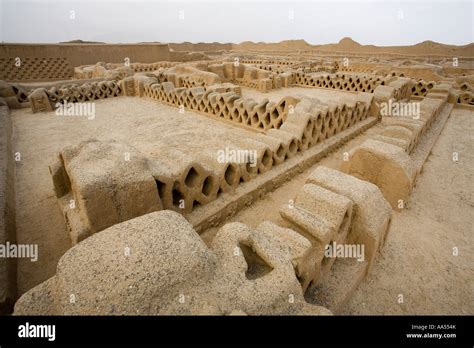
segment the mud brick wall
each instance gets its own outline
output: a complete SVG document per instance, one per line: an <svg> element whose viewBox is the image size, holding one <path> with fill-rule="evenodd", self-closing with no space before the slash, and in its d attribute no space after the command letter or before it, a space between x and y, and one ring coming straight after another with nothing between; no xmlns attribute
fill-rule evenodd
<svg viewBox="0 0 474 348"><path fill-rule="evenodd" d="M387 201L391 204L392 208L398 210L402 210L412 190L417 176L424 162L419 160L422 156L418 153L420 145L431 129L443 113L445 106L452 109L452 104L456 103L456 99L452 97L452 89L443 87L439 85L428 94L420 103L420 114L416 119L405 117L382 117L383 130L349 152L349 160L343 163L343 171L364 180L371 182L379 187ZM426 158L429 153L430 148L426 146L420 150L424 151ZM436 133L431 132L431 137L437 137Z"/></svg>
<svg viewBox="0 0 474 348"><path fill-rule="evenodd" d="M146 76L136 76L119 81L121 95L145 97L176 106L183 106L188 109L206 114L212 117L242 124L246 120L244 125L255 130L262 130L267 126L265 135L257 131L247 139L233 141L232 148L256 149L256 164L253 168L246 163L237 165L218 163L214 153L201 153L197 155L188 150L168 149L164 146L157 149L161 165L151 170L149 177L157 189L156 194L163 208L190 213L197 203L203 205L215 200L220 192L233 191L241 181L246 182L267 171L279 164L314 145L322 142L368 117L372 105L371 100L344 104L323 104L313 100L305 99L298 101L290 97L283 98L279 103L272 103L267 100L257 103L250 99L243 99L237 93L230 91L217 92L200 87L192 88L175 88L172 82L157 83L157 80ZM89 156L92 148L104 153L120 145L95 142L87 142L78 145L76 149L62 151L58 161L50 167L60 206L64 207L62 200L73 192L75 197L90 197L85 201L92 202L96 201L89 193L71 184L83 176L84 166L79 164L75 173L68 165L76 160L80 163ZM79 209L80 215L76 216L70 211L62 209L67 215L66 219L74 243L113 224L104 222L99 219L95 222L86 209ZM75 94L82 91L80 87L64 89L62 97L43 89L37 89L30 97L33 108L38 104L40 111L45 111L45 105L53 109L53 101L60 101L67 97L69 102L80 101ZM80 159L64 161L65 153L82 154ZM107 83L117 83L114 81L99 82L105 88ZM117 223L123 221L118 218L111 222ZM139 216L143 213L132 213L132 216ZM107 176L103 179L107 181L111 178ZM102 214L109 217L114 214ZM181 207L181 200L186 204ZM68 173L67 177L60 173ZM94 185L98 184L95 177Z"/></svg>
<svg viewBox="0 0 474 348"><path fill-rule="evenodd" d="M160 61L170 61L169 45L164 44L53 44L0 44L0 80L13 81L28 81L69 79L73 77L74 67L83 65L92 64L102 61L117 63L123 63L125 58L129 58L130 62L152 63ZM20 58L21 62L20 67L15 66L15 58Z"/></svg>
<svg viewBox="0 0 474 348"><path fill-rule="evenodd" d="M181 43L170 43L169 45L172 50L177 51L187 51L204 52L209 51L207 52L212 52L225 50L229 51L232 50L232 44L228 43L198 43L185 42Z"/></svg>
<svg viewBox="0 0 474 348"><path fill-rule="evenodd" d="M307 74L301 71L296 74L296 85L334 89L348 91L366 92L373 93L376 87L380 85L384 85L388 82L383 78L376 76L371 76L347 74Z"/></svg>
<svg viewBox="0 0 474 348"><path fill-rule="evenodd" d="M432 81L428 81L420 80L416 82L412 88L412 94L416 96L423 96L423 97L434 87L436 83Z"/></svg>
<svg viewBox="0 0 474 348"><path fill-rule="evenodd" d="M281 211L285 227L266 220L254 228L239 222L229 223L220 228L209 247L205 245L189 222L179 214L169 211L153 212L113 226L75 246L62 257L56 275L28 292L19 300L15 308L15 314L83 314L210 314L247 314L251 315L302 314L308 313L327 314L331 312L318 304L309 304L304 299L304 291L323 282L337 259L325 257L324 246L331 241L354 243L364 245L364 262L359 263L363 276L367 274L374 259L383 246L388 229L392 211L376 186L329 168L319 167L310 176L298 194L293 208L283 207ZM123 296L127 287L143 278L156 280L142 296ZM71 306L67 301L61 301L61 294L70 294L72 290L82 299L81 306ZM177 301L168 301L177 293L192 294L192 300L182 304ZM134 251L129 258L116 259L116 255L126 244ZM163 283L163 277L156 276L164 272L170 274L172 286ZM351 277L350 282L358 284L364 277ZM335 310L334 301L325 301ZM333 291L327 289L326 293L330 298ZM128 233L132 226L134 233ZM97 258L104 261L97 264ZM111 279L122 281L103 281Z"/></svg>

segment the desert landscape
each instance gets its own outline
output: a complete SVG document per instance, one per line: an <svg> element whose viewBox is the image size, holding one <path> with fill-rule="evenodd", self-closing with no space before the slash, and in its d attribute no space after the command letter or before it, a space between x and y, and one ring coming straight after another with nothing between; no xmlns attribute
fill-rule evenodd
<svg viewBox="0 0 474 348"><path fill-rule="evenodd" d="M472 223L474 216L474 43L456 45L427 40L401 46L395 36L386 38L387 45L363 44L348 35L333 43L314 44L302 39L260 41L260 34L247 35L248 24L240 27L249 41L193 42L192 26L179 27L191 41L155 40L144 34L116 43L98 40L111 34L89 24L99 35L91 36L63 25L65 41L1 41L0 55L0 314L10 317L27 316L111 315L146 316L239 316L474 315L474 246ZM298 31L282 26L289 39L296 36ZM231 32L218 19L215 26ZM179 10L179 22L185 20L184 10ZM9 25L4 25L5 36L11 35ZM262 24L262 32L274 30ZM288 19L295 21L292 9Z"/></svg>

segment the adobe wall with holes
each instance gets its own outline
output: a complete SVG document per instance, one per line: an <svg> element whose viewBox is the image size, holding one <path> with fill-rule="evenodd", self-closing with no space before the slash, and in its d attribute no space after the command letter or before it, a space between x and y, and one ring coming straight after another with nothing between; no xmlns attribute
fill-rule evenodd
<svg viewBox="0 0 474 348"><path fill-rule="evenodd" d="M148 82L143 86L143 96L178 106L182 105L187 109L204 113L214 117L262 131L289 129L289 123L285 126L288 116L288 108L297 104L297 99L290 97L285 97L277 103L265 99L258 103L250 98L243 98L234 91L217 90L200 88L175 88L171 82L165 82L161 84ZM368 117L371 101L365 103L361 100L360 102L343 104L336 103L332 104L311 104L311 117L301 118L301 124L295 127L302 129L294 132L297 136L304 143L303 147L307 147L310 142L325 138L343 130ZM308 129L308 134L302 131ZM295 120L296 117L289 117Z"/></svg>
<svg viewBox="0 0 474 348"><path fill-rule="evenodd" d="M157 79L145 76L136 76L119 81L103 81L93 85L51 90L37 89L30 96L31 107L37 111L52 111L58 102L76 102L121 95L146 97L175 106L183 106L188 110L200 112L218 120L229 122L257 131L247 138L228 145L232 148L256 152L255 165L218 162L215 153L198 153L164 147L156 154L160 159L160 165L145 170L140 163L149 162L143 154L135 155L143 161L131 163L130 176L121 176L112 189L108 183L111 175L119 175L120 159L110 167L111 173L104 173L102 181L95 177L89 183L86 169L88 162L100 168L102 163L95 163L97 153L101 154L100 158L113 158L117 148L126 148L127 144L115 144L91 141L62 150L50 169L57 197L74 243L125 219L141 215L149 210L171 209L186 213L191 212L196 204L204 205L216 199L220 193L232 191L242 182L246 182L301 152L347 129L369 117L373 99L363 96L358 102L325 104L318 101L309 99L297 100L288 96L276 104L265 100L258 104L251 99L243 99L236 92L223 87L215 89L193 88L175 88L171 82L157 83ZM125 201L132 195L139 197L150 190L140 190L136 183L152 183L156 203L151 204L150 198L137 199L145 203L141 208L132 203L129 210ZM86 202L75 209L69 209L68 202L72 199ZM115 191L129 192L118 206ZM136 172L147 173L147 179L135 176ZM101 214L92 213L98 210L94 207L102 207ZM130 149L130 153L137 151Z"/></svg>
<svg viewBox="0 0 474 348"><path fill-rule="evenodd" d="M0 44L0 80L13 81L36 81L70 79L74 73L74 67L103 61L115 63L123 63L125 58L129 58L130 62L151 63L161 61L170 61L170 52L167 44ZM20 66L16 66L16 58L20 59Z"/></svg>
<svg viewBox="0 0 474 348"><path fill-rule="evenodd" d="M270 65L291 66L295 62L291 60L270 59L247 59L246 58L238 60L242 63L246 64L261 65L261 64L268 65Z"/></svg>
<svg viewBox="0 0 474 348"><path fill-rule="evenodd" d="M141 72L152 72L160 69L161 68L170 68L179 63L164 61L162 62L156 62L147 64L145 63L135 63L133 62L129 64L121 63L106 63L100 62L93 65L83 65L74 68L74 78L78 79L103 78L112 77L121 79L128 76L133 76L134 73Z"/></svg>
<svg viewBox="0 0 474 348"><path fill-rule="evenodd" d="M60 87L42 88L38 88L31 92L28 97L33 113L52 111L59 107L59 104L82 102L88 102L100 99L115 97L122 95L122 90L119 81L111 80L109 81L103 81L87 83L80 85L74 84Z"/></svg>
<svg viewBox="0 0 474 348"><path fill-rule="evenodd" d="M414 96L420 96L424 97L433 88L436 83L434 81L430 81L418 80L414 85L412 91L412 92Z"/></svg>
<svg viewBox="0 0 474 348"><path fill-rule="evenodd" d="M266 220L254 228L239 222L229 223L220 228L209 247L205 245L191 225L182 215L169 211L154 212L112 226L79 243L66 253L59 262L56 275L24 294L15 305L15 315L38 314L61 315L145 315L160 314L187 315L191 314L296 315L300 314L325 315L338 312L356 287L369 272L376 256L383 247L389 226L392 210L375 185L325 167L319 167L309 175L306 183L297 194L294 206L283 206L280 212L284 220L282 226ZM332 243L364 246L363 252L347 264L347 260L339 261L336 254L327 256L326 247ZM140 283L140 296L130 295L129 289ZM72 292L81 300L73 303L69 299ZM341 265L345 270L342 284L340 273ZM125 244L130 250L122 258ZM151 279L147 284L143 284L143 279ZM158 274L168 274L165 279Z"/></svg>
<svg viewBox="0 0 474 348"><path fill-rule="evenodd" d="M451 93L455 95L455 101L457 104L470 105L474 105L474 95L472 87L466 82L462 83L444 82L437 84L435 82L431 81L417 80L419 81L414 82L413 91L413 95L418 96L425 97L431 93L436 93L436 91L439 86L448 85L452 88Z"/></svg>
<svg viewBox="0 0 474 348"><path fill-rule="evenodd" d="M183 87L209 86L212 83L216 83L219 79L225 82L231 82L246 87L256 89L262 92L266 92L283 87L288 87L293 84L292 74L290 73L272 71L268 69L262 69L258 67L241 63L211 61L213 62L199 62L186 66L180 65L172 69L168 69L167 75L177 77L167 78L177 86ZM204 76L213 74L214 78L210 80Z"/></svg>
<svg viewBox="0 0 474 348"><path fill-rule="evenodd" d="M456 93L456 104L474 105L474 91L468 82L440 81L429 81L422 79L411 78L411 93L413 96L424 97L428 95L432 90L434 88L439 85L449 84L453 88L452 93ZM369 68L365 67L362 63L361 67L356 65L350 68L344 67L340 69L341 71L356 72L362 72L373 73L378 75L382 74L384 70L373 70L378 66L373 65ZM404 70L411 70L408 68L400 69L396 71L391 71L385 79L392 77L406 78L405 75ZM417 74L407 74L413 76Z"/></svg>
<svg viewBox="0 0 474 348"><path fill-rule="evenodd" d="M345 73L327 74L307 74L301 71L296 73L295 80L296 85L342 90L349 91L358 91L371 93L380 85L388 84L388 80L377 76L375 76Z"/></svg>

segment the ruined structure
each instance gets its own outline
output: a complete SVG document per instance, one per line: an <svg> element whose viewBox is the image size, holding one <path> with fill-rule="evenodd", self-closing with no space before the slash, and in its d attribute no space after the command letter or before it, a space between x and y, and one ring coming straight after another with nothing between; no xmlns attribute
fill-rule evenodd
<svg viewBox="0 0 474 348"><path fill-rule="evenodd" d="M344 66L340 59L308 53L297 55L223 51L218 57L184 51L193 44L175 45L175 50L163 44L116 47L135 59L121 63L103 53L103 47L45 46L45 65L39 69L40 58L16 46L2 45L0 103L4 147L2 192L0 206L5 219L0 231L1 241L36 239L26 233L38 220L14 222L18 200L32 207L46 200L55 239L59 234L66 245L45 262L49 271L29 283L20 278L25 266L0 258L0 302L5 313L15 304L14 314L57 315L83 314L118 315L196 314L229 315L325 315L340 312L358 286L372 270L379 253L383 253L394 211L403 212L426 160L454 107L473 112L473 78L456 76L430 81L420 78L420 69L379 63ZM299 187L286 194L284 203L275 201L262 220L232 221L234 215L252 208L295 179ZM17 157L36 158L41 192L31 188L31 197L16 188L15 178L23 176ZM28 115L47 134L43 144L33 151L20 143L26 128L20 117ZM68 107L94 104L94 113L75 121L64 114ZM356 257L338 256L336 246L361 248ZM340 158L333 153L353 140L355 145ZM12 68L15 54L26 55L21 67ZM91 52L92 61L79 61L78 52ZM320 165L321 160L332 158L332 165ZM149 48L151 53L141 60Z"/></svg>

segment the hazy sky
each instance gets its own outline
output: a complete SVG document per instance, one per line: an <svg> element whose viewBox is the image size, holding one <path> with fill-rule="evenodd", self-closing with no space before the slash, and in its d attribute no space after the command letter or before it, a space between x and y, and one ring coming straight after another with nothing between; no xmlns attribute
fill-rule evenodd
<svg viewBox="0 0 474 348"><path fill-rule="evenodd" d="M119 42L159 41L166 42L223 42L262 41L273 42L288 39L303 39L312 44L336 43L343 37L348 36L363 44L388 45L407 45L429 40L450 44L467 44L474 41L474 0L460 1L453 0L431 1L426 0L408 1L217 1L175 1L151 0L147 1L117 0L90 1L86 0L0 0L0 40L4 42L55 42L79 39L90 41Z"/></svg>

